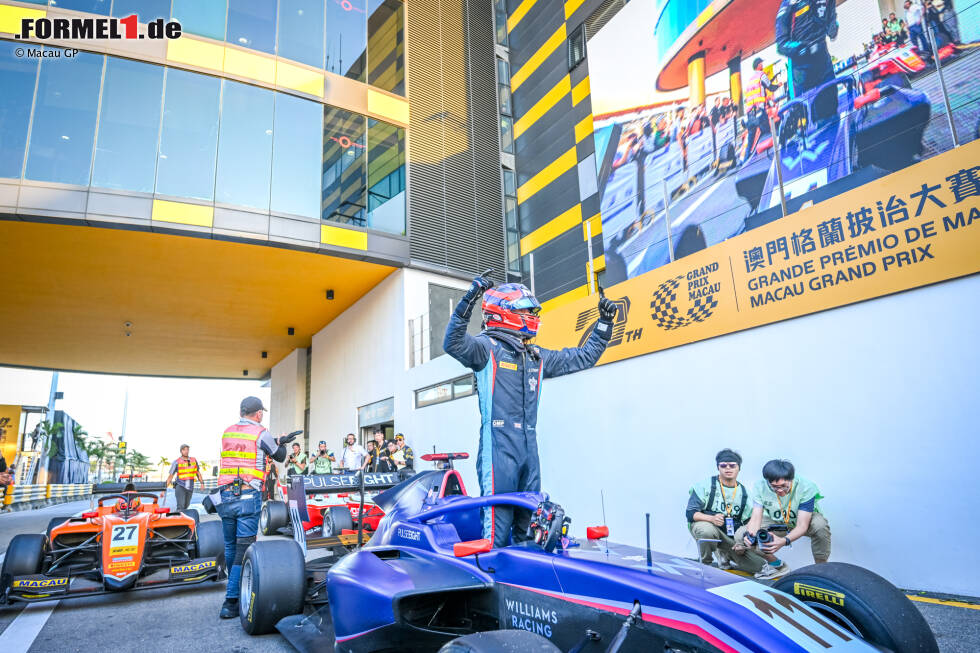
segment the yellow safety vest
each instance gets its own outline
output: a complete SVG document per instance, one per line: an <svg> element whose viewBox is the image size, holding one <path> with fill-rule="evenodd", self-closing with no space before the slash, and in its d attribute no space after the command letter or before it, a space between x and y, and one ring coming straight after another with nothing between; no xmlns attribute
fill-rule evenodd
<svg viewBox="0 0 980 653"><path fill-rule="evenodd" d="M218 481L218 486L228 484L239 478L247 482L256 479L260 481L264 478L261 467L262 460L257 455L258 446L257 442L258 438L265 429L261 425L249 424L237 424L227 428L222 437L221 463Z"/></svg>
<svg viewBox="0 0 980 653"><path fill-rule="evenodd" d="M183 458L178 459L177 476L179 480L193 480L197 477L198 464L195 458L191 457L185 463Z"/></svg>
<svg viewBox="0 0 980 653"><path fill-rule="evenodd" d="M761 71L753 71L753 72L745 92L745 102L746 112L750 111L757 106L760 110L764 109L766 100L765 93L761 80L765 73Z"/></svg>

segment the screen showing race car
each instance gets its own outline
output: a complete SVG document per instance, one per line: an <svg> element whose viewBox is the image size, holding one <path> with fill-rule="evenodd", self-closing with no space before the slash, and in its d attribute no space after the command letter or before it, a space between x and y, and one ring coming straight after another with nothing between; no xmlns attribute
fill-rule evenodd
<svg viewBox="0 0 980 653"><path fill-rule="evenodd" d="M607 286L632 278L699 250L952 148L954 126L960 143L977 137L980 97L980 50L970 43L980 39L980 17L972 6L957 12L951 3L935 15L886 0L633 0L589 40L588 53ZM947 88L953 120L946 118L943 80Z"/></svg>

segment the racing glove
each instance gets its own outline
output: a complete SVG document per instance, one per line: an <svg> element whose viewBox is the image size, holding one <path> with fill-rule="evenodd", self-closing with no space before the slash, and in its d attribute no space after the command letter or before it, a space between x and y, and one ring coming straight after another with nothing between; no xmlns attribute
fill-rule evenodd
<svg viewBox="0 0 980 653"><path fill-rule="evenodd" d="M598 304L598 308L600 319L610 323L611 324L617 315L618 309L617 305L611 300L605 297L601 297Z"/></svg>
<svg viewBox="0 0 980 653"><path fill-rule="evenodd" d="M471 286L459 303L455 310L456 315L465 320L469 320L471 316L473 309L480 299L485 291L493 287L494 283L487 275L489 271L477 276L473 280Z"/></svg>

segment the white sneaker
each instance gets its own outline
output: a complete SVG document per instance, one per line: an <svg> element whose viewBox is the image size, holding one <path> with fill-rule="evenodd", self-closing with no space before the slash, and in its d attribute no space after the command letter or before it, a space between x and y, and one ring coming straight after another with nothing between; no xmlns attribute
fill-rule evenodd
<svg viewBox="0 0 980 653"><path fill-rule="evenodd" d="M789 565L784 562L779 566L774 566L767 562L764 565L760 571L754 575L755 578L761 580L769 580L781 577L787 574L790 570Z"/></svg>
<svg viewBox="0 0 980 653"><path fill-rule="evenodd" d="M723 570L730 570L735 568L735 565L729 556L725 553L720 552L716 552L717 561L716 565L718 569Z"/></svg>

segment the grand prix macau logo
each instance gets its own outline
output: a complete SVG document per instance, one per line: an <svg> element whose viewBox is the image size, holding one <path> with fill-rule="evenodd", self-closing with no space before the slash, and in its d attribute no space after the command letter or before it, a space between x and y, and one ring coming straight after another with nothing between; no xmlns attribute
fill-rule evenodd
<svg viewBox="0 0 980 653"><path fill-rule="evenodd" d="M844 607L845 595L841 593L832 591L822 588L797 582L795 582L793 589L794 595L804 598L832 604L840 607Z"/></svg>
<svg viewBox="0 0 980 653"><path fill-rule="evenodd" d="M628 297L612 300L618 309L615 317L611 337L606 347L611 347L621 344L625 338L627 342L640 336L639 330L635 333L625 331L630 305L630 301ZM594 307L579 313L575 326L575 332L584 330L577 346L582 347L592 333L599 318L598 307Z"/></svg>
<svg viewBox="0 0 980 653"><path fill-rule="evenodd" d="M12 588L21 589L36 589L58 587L65 587L68 583L68 578L53 578L51 579L36 579L14 580L11 585Z"/></svg>
<svg viewBox="0 0 980 653"><path fill-rule="evenodd" d="M653 320L659 327L668 331L706 320L718 305L715 295L720 292L721 282L715 280L720 265L716 262L696 269L662 282L653 293L650 306ZM678 306L683 302L677 298L679 294L686 299L685 304L689 304L685 312ZM686 290L679 291L682 284L686 284Z"/></svg>

